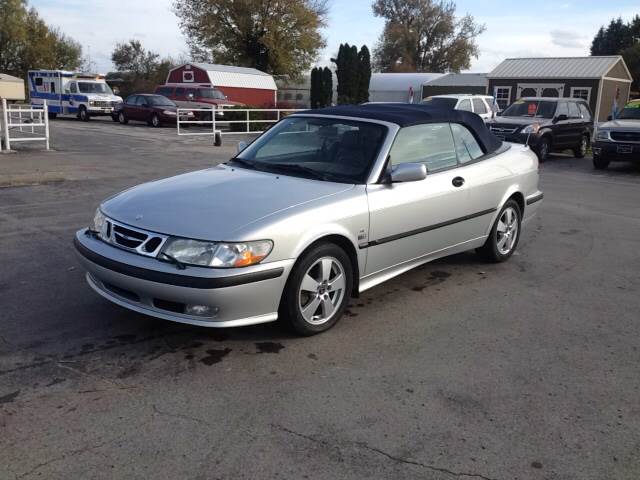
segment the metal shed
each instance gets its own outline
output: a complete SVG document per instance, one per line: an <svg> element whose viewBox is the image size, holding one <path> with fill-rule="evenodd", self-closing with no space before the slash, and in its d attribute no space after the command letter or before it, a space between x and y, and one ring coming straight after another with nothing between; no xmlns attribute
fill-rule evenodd
<svg viewBox="0 0 640 480"><path fill-rule="evenodd" d="M488 74L488 93L495 96L501 108L505 108L519 98L526 97L562 97L583 98L588 102L594 114L595 121L605 121L615 107L621 109L629 99L632 77L622 57L618 56L593 56L587 57L536 58L511 58L504 61Z"/></svg>
<svg viewBox="0 0 640 480"><path fill-rule="evenodd" d="M166 83L173 85L204 86L217 88L225 94L230 100L252 106L273 106L276 102L277 86L272 76L256 69L224 65L200 63L188 63L175 68L169 72Z"/></svg>
<svg viewBox="0 0 640 480"><path fill-rule="evenodd" d="M487 88L487 73L451 73L425 83L422 87L422 99L435 95L458 94L473 94L482 95L486 94Z"/></svg>
<svg viewBox="0 0 640 480"><path fill-rule="evenodd" d="M374 73L371 78L369 91L370 93L370 102L389 102L418 103L422 98L422 86L426 83L444 75L440 73Z"/></svg>
<svg viewBox="0 0 640 480"><path fill-rule="evenodd" d="M19 78L6 74L0 73L0 98L12 101L25 101L25 84L23 80Z"/></svg>

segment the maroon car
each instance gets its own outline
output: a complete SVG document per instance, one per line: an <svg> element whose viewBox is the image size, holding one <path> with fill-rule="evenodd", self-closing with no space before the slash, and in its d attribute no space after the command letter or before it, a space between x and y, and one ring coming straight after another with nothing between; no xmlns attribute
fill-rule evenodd
<svg viewBox="0 0 640 480"><path fill-rule="evenodd" d="M145 122L154 127L159 127L163 124L176 124L178 106L173 101L161 95L149 94L133 94L126 98L126 100L115 108L112 117L114 121L118 121L122 124L126 124L131 120ZM194 116L193 112L181 113L181 120L191 120Z"/></svg>

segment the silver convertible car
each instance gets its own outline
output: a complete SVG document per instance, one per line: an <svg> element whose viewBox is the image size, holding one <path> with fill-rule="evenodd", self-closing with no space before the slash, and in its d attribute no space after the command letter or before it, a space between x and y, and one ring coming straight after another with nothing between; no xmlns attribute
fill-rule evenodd
<svg viewBox="0 0 640 480"><path fill-rule="evenodd" d="M336 107L294 114L279 122L228 162L215 167L137 186L103 201L96 213L91 227L77 232L74 243L93 290L118 305L164 319L209 327L241 326L285 319L302 335L316 334L332 327L347 308L350 298L415 267L438 258L474 249L492 263L507 260L517 248L523 225L535 215L544 195L538 188L538 158L525 146L503 143L491 134L477 115L468 112L439 110L424 106L375 104L357 107Z"/></svg>

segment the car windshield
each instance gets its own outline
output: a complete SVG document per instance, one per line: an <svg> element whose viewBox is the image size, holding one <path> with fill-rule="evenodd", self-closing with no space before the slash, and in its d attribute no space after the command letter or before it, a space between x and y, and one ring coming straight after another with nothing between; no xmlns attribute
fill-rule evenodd
<svg viewBox="0 0 640 480"><path fill-rule="evenodd" d="M458 99L454 98L436 97L431 97L423 100L422 104L433 107L438 108L446 109L450 110L455 109L456 105L457 105Z"/></svg>
<svg viewBox="0 0 640 480"><path fill-rule="evenodd" d="M638 103L630 104L626 106L618 116L617 119L623 119L640 120L640 102Z"/></svg>
<svg viewBox="0 0 640 480"><path fill-rule="evenodd" d="M174 102L163 96L158 95L154 96L150 96L146 97L149 104L153 106L160 106L175 107L176 105Z"/></svg>
<svg viewBox="0 0 640 480"><path fill-rule="evenodd" d="M93 93L108 94L112 94L110 87L106 83L98 82L78 82L78 88L81 93Z"/></svg>
<svg viewBox="0 0 640 480"><path fill-rule="evenodd" d="M549 119L554 117L557 103L552 101L522 100L518 100L504 111L501 115L508 117L528 117L545 118Z"/></svg>
<svg viewBox="0 0 640 480"><path fill-rule="evenodd" d="M225 99L225 95L219 90L211 88L207 88L209 89L198 89L198 94L200 98L217 99L223 100Z"/></svg>
<svg viewBox="0 0 640 480"><path fill-rule="evenodd" d="M233 164L247 168L340 183L364 184L387 134L387 128L377 123L315 117L291 117L281 121L233 159Z"/></svg>

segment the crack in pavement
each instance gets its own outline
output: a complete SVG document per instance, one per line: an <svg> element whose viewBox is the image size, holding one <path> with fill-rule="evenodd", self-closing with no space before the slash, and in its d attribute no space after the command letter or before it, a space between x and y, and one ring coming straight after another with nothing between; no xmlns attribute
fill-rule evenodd
<svg viewBox="0 0 640 480"><path fill-rule="evenodd" d="M163 411L159 409L154 403L152 407L155 412L160 415L189 421L210 426L215 426L215 425L199 418L183 414Z"/></svg>
<svg viewBox="0 0 640 480"><path fill-rule="evenodd" d="M478 478L484 480L497 480L478 473L464 472L456 472L449 469L408 459L402 458L388 453L378 448L371 446L365 442L349 442L356 447L373 452L397 463L415 466L461 478L462 477ZM272 424L272 427L284 432L324 446L330 446L335 448L339 448L333 443L294 431L280 425Z"/></svg>

